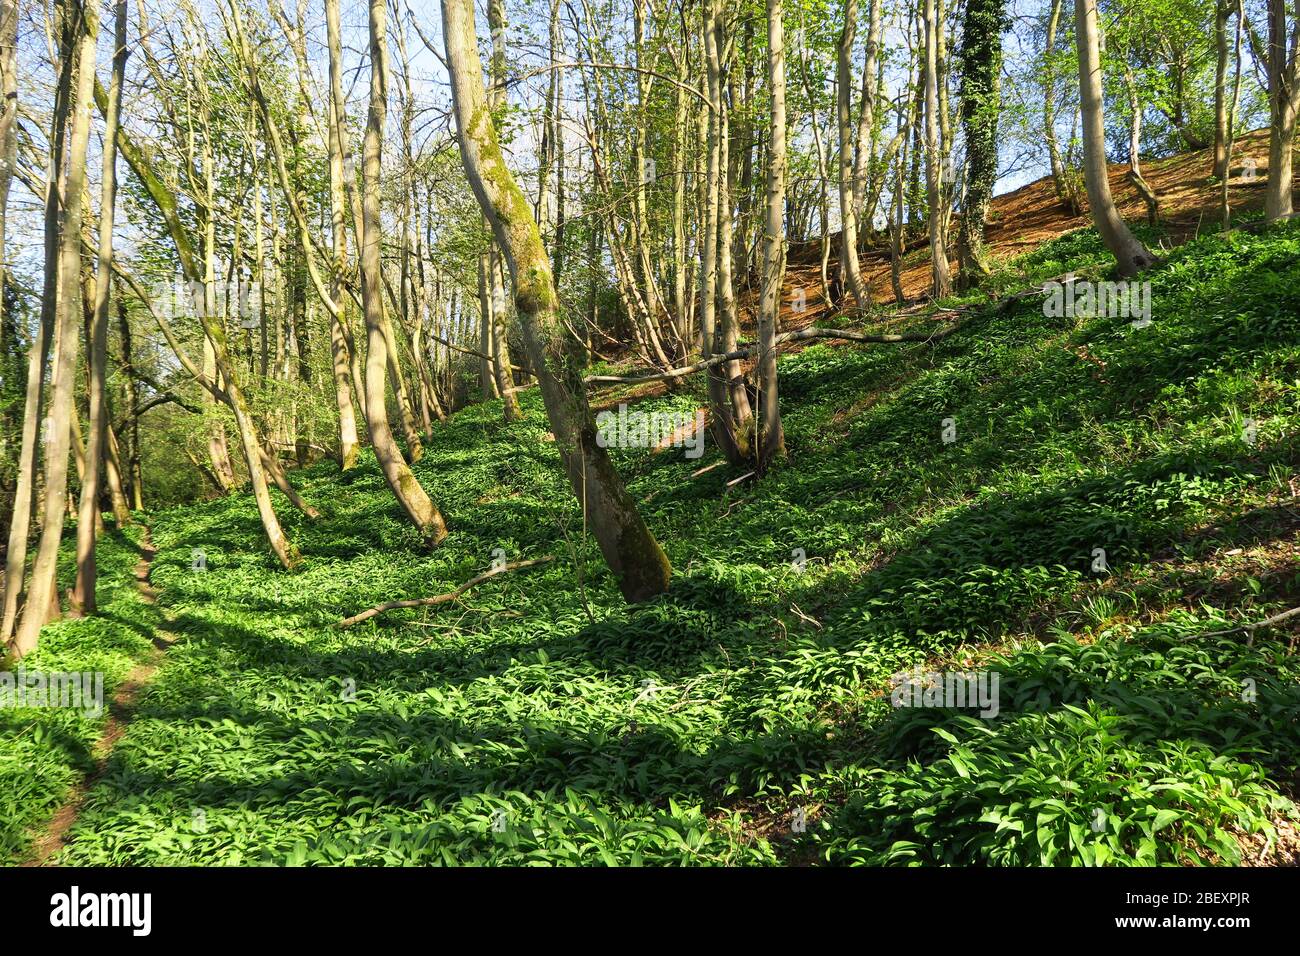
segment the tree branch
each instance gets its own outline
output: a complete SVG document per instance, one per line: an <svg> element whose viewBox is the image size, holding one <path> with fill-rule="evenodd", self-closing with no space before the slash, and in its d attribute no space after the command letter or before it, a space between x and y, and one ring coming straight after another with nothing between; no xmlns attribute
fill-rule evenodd
<svg viewBox="0 0 1300 956"><path fill-rule="evenodd" d="M341 628L347 628L391 610L397 609L436 605L452 601L471 588L493 577L508 572L549 563L555 560L554 555L507 564L494 568L469 580L452 591L430 597L423 598L392 601L375 606L351 617L341 620L337 626Z"/></svg>

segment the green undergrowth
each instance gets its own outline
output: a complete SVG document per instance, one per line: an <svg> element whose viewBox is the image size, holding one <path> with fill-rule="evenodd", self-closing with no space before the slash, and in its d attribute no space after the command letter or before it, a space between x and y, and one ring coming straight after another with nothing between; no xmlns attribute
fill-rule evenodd
<svg viewBox="0 0 1300 956"><path fill-rule="evenodd" d="M117 531L110 524L98 547L100 616L65 620L44 627L38 649L18 664L8 663L5 669L29 675L75 673L103 675L104 712L96 713L98 707L0 707L0 861L15 862L27 856L30 839L65 799L72 785L95 766L91 749L102 731L112 693L135 666L148 658L154 649L152 639L161 617L141 597L135 585L134 569L140 557L141 528L136 524ZM71 553L66 553L58 574L65 588L71 585L75 572Z"/></svg>
<svg viewBox="0 0 1300 956"><path fill-rule="evenodd" d="M1127 318L1047 318L1037 300L970 316L958 333L932 345L811 347L781 361L781 396L789 459L756 484L705 455L617 448L612 455L676 569L670 594L641 606L624 606L562 477L536 389L521 393L525 421L506 426L495 403L468 408L437 428L415 472L444 511L451 533L436 551L423 551L369 455L347 476L326 462L293 476L324 517L312 523L277 496L280 515L305 560L294 573L279 572L266 550L252 501L244 496L152 515L156 582L177 643L78 821L62 862L84 864L1063 864L1236 863L1244 837L1269 839L1291 805L1300 741L1300 674L1283 630L1213 634L1300 603L1295 490L1300 410L1300 231L1197 238L1152 271L1152 324L1136 329ZM918 665L999 675L999 712L891 707L890 676ZM491 579L447 606L392 612L344 631L335 622L381 601L450 591L494 562L548 556L556 562ZM1024 259L1021 283L1106 261L1091 231L1067 234ZM636 403L636 410L689 412L703 405L702 382ZM191 570L192 548L206 552L207 571Z"/></svg>

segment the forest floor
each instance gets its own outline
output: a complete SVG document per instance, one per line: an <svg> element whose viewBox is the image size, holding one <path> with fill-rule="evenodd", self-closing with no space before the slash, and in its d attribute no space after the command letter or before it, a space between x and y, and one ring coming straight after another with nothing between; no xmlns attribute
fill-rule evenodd
<svg viewBox="0 0 1300 956"><path fill-rule="evenodd" d="M1138 329L1125 317L1050 317L1032 295L1004 309L974 307L955 334L929 345L813 345L781 358L781 398L789 458L756 484L706 451L613 449L614 459L676 569L670 593L638 607L623 604L562 477L536 389L521 393L525 420L507 426L497 402L468 407L435 429L415 472L445 512L451 534L427 552L392 500L371 454L344 476L327 461L293 475L323 517L312 522L276 493L278 510L305 560L293 574L279 571L266 549L253 501L246 495L151 514L153 604L133 585L142 539L138 524L107 535L101 556L105 616L49 626L28 668L107 671L111 690L152 655L159 630L177 636L102 768L92 750L106 722L67 711L0 711L0 858L24 860L84 778L94 774L51 864L528 864L1282 864L1299 862L1300 667L1296 623L1242 630L1300 601L1300 227L1218 233L1210 229L1174 248L1168 231L1142 230L1172 248L1152 272L1152 324ZM1059 235L1000 265L993 288L1022 291L1063 272L1104 273L1109 260L1091 229ZM960 707L892 706L893 677L916 669L997 679L994 714ZM345 630L337 622L381 601L446 593L501 558L557 560L495 577L442 606L391 612ZM640 411L692 412L703 403L700 381L638 402ZM859 316L860 327L935 328L942 315ZM206 570L192 570L192 549L206 552Z"/></svg>

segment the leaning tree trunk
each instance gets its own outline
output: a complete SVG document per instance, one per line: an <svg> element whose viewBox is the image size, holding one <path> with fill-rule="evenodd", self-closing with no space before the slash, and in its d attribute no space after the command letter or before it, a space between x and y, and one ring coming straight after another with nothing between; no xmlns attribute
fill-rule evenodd
<svg viewBox="0 0 1300 956"><path fill-rule="evenodd" d="M45 487L45 510L40 542L33 566L26 602L14 645L14 654L20 659L37 646L39 633L57 600L57 562L67 507L67 473L71 439L71 418L76 381L81 303L81 234L91 99L99 22L97 0L68 4L65 15L73 39L67 55L76 57L77 76L69 120L67 177L62 191L64 212L59 231L59 290L55 313L58 341L52 378L46 442Z"/></svg>
<svg viewBox="0 0 1300 956"><path fill-rule="evenodd" d="M76 576L73 603L82 613L97 613L95 545L99 512L100 478L104 470L106 437L109 428L106 389L106 376L108 317L112 279L113 233L116 193L116 130L118 126L126 60L129 54L126 44L127 16L126 0L116 0L113 62L103 146L98 259L94 295L94 305L89 344L89 413L85 471L83 475L77 525Z"/></svg>
<svg viewBox="0 0 1300 956"><path fill-rule="evenodd" d="M755 453L757 465L762 472L773 459L784 454L784 439L779 407L776 343L776 327L779 315L785 259L784 228L787 153L786 136L786 75L782 0L767 0L768 32L768 80L770 104L770 143L768 155L766 224L763 240L763 273L758 328L759 425Z"/></svg>
<svg viewBox="0 0 1300 956"><path fill-rule="evenodd" d="M363 230L361 252L363 280L363 303L367 330L368 350L366 362L366 411L372 444L389 488L429 544L438 544L448 533L442 515L414 475L393 438L387 412L385 392L390 337L386 335L380 252L381 240L380 179L382 175L382 139L387 109L387 61L386 6L384 0L369 0L370 84L370 105L363 152Z"/></svg>
<svg viewBox="0 0 1300 956"><path fill-rule="evenodd" d="M1118 214L1110 191L1105 146L1102 95L1102 75L1100 63L1097 18L1097 0L1075 0L1081 107L1084 175L1092 218L1106 246L1116 258L1120 276L1130 277L1154 263L1154 257L1131 232Z"/></svg>
<svg viewBox="0 0 1300 956"><path fill-rule="evenodd" d="M469 181L510 267L522 335L569 478L599 545L627 601L641 601L667 590L672 566L644 522L606 452L597 442L595 424L586 400L581 357L572 343L566 345L549 260L530 207L505 164L485 95L481 62L478 55L472 0L442 0L445 45L461 154ZM382 11L382 0L371 0L372 18L376 5Z"/></svg>

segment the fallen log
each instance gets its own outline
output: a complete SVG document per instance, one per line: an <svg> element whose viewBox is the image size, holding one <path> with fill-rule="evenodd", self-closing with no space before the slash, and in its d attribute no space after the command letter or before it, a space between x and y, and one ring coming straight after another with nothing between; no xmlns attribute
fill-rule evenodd
<svg viewBox="0 0 1300 956"><path fill-rule="evenodd" d="M398 600L380 604L338 622L338 627L347 628L391 610L443 604L452 601L471 588L491 578L510 571L518 570L549 563L555 560L554 555L512 563L494 568L469 580L452 591L425 598Z"/></svg>

